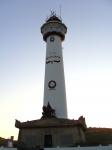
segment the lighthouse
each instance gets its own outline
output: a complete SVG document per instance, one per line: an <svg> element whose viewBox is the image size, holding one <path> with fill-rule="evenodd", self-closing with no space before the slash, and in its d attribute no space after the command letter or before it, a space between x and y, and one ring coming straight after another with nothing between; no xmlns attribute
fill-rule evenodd
<svg viewBox="0 0 112 150"><path fill-rule="evenodd" d="M46 53L45 68L45 72L44 91L44 101L43 105L47 107L48 103L55 111L55 113L56 117L61 118L67 118L67 113L66 94L65 84L64 71L63 63L62 44L63 40L64 42L66 31L67 33L67 28L65 24L61 22L63 21L53 13L51 13L51 15L42 26L41 28L41 32L43 36L43 39L46 43Z"/></svg>
<svg viewBox="0 0 112 150"><path fill-rule="evenodd" d="M67 118L67 114L66 93L65 87L64 70L63 63L62 46L62 42L63 42L65 38L65 34L67 33L67 28L60 18L55 15L57 14L52 13L51 14L44 24L41 27L41 32L43 36L43 39L46 43L46 48L45 69L44 91L43 110L42 115L39 119L28 121L22 122L18 120L15 121L15 127L19 129L18 140L18 150L27 150L34 149L34 150L53 147L53 148L60 147L73 147L78 145L83 144L86 142L85 131L86 131L86 127L85 118L81 115L78 120L70 119Z"/></svg>

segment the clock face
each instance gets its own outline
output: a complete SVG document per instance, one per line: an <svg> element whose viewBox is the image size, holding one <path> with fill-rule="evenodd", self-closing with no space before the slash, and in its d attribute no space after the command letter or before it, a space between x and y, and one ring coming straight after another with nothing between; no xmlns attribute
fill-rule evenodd
<svg viewBox="0 0 112 150"><path fill-rule="evenodd" d="M52 35L50 38L51 43L52 42L54 41L54 37Z"/></svg>
<svg viewBox="0 0 112 150"><path fill-rule="evenodd" d="M53 80L52 80L48 82L48 86L50 89L54 89L56 86L56 82Z"/></svg>

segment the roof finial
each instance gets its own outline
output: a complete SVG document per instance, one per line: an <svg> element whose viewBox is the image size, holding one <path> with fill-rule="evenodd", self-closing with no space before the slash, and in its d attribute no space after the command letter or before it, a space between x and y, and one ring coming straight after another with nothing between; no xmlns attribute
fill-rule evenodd
<svg viewBox="0 0 112 150"><path fill-rule="evenodd" d="M52 10L50 10L51 14L50 16L53 17L51 16L56 16L56 11Z"/></svg>

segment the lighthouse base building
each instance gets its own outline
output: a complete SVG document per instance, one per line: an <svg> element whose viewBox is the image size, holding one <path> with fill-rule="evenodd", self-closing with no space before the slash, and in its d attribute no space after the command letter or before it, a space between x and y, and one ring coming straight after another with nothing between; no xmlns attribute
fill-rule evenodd
<svg viewBox="0 0 112 150"><path fill-rule="evenodd" d="M62 45L63 40L64 42L66 31L67 33L67 28L66 26L59 17L57 17L52 11L51 15L42 26L41 28L41 32L43 36L43 39L46 43L46 50L45 71L44 93L43 110L41 119L32 121L22 122L16 120L15 125L19 129L18 142L18 149L33 149L48 147L73 147L78 145L82 145L86 142L85 133L86 128L85 117L84 119L81 115L78 120L71 120L67 118L67 114L66 93L65 87L64 70L63 64Z"/></svg>
<svg viewBox="0 0 112 150"><path fill-rule="evenodd" d="M86 139L85 135L86 127L85 119L82 115L78 120L73 120L61 118L57 118L54 114L54 108L53 110L49 103L47 106L48 107L43 106L43 111L41 119L37 120L29 121L25 122L21 122L17 120L16 119L15 125L18 129L19 127L18 144L18 149L22 150L23 149L35 149L39 148L39 149L43 148L47 148L63 147L73 147L79 145L83 145L86 143Z"/></svg>
<svg viewBox="0 0 112 150"><path fill-rule="evenodd" d="M73 147L79 145L84 145L86 141L85 134L86 126L85 121L83 117L81 117L77 120L62 119L56 118L43 118L39 120L35 120L31 121L23 122L22 123L16 120L16 127L19 128L18 145L18 149L23 149L23 148L27 149L32 148L38 149L36 148L53 147Z"/></svg>

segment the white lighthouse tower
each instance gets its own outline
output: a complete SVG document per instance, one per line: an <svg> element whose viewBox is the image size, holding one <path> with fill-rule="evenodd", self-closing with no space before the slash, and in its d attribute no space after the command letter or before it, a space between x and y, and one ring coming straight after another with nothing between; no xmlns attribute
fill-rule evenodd
<svg viewBox="0 0 112 150"><path fill-rule="evenodd" d="M78 120L74 120L74 119L71 120L67 118L66 92L65 89L64 70L63 66L62 45L62 41L64 41L65 35L67 31L67 27L63 24L61 19L57 17L53 12L51 15L42 26L41 29L41 33L43 34L43 38L46 43L46 57L45 72L44 93L44 99L43 110L42 115L40 119L23 122L16 120L15 125L19 129L18 142L18 150L29 149L34 149L34 150L38 149L62 147L72 147L83 144L86 142L85 131L86 131L86 127L85 118L81 115Z"/></svg>
<svg viewBox="0 0 112 150"><path fill-rule="evenodd" d="M66 95L65 84L64 71L63 64L62 45L62 41L64 41L66 32L67 32L67 28L64 23L63 25L61 18L60 20L54 13L51 13L51 15L47 20L42 26L41 29L41 33L43 34L43 38L46 43L46 56L45 73L44 92L44 104L42 105L46 106L50 104L51 107L55 110L55 114L57 118L67 118L67 112Z"/></svg>

